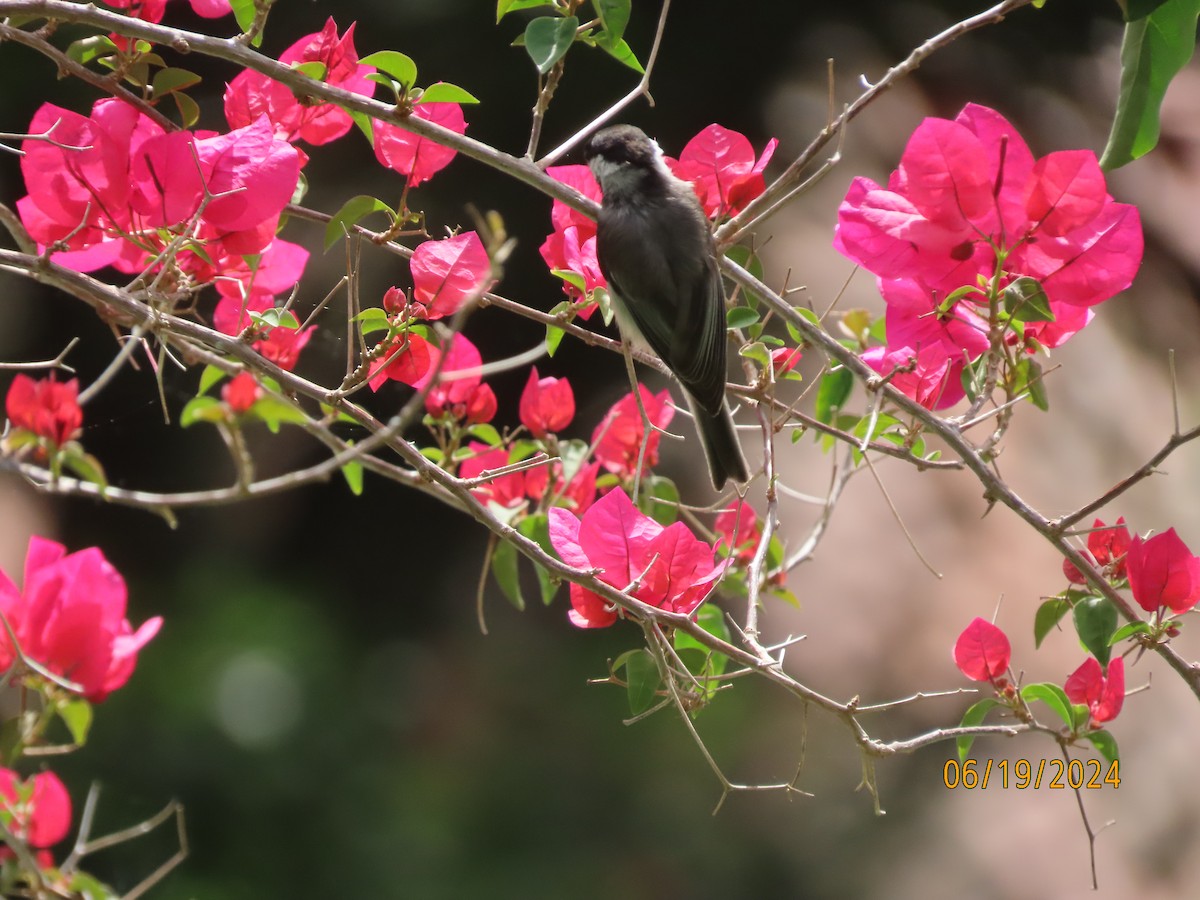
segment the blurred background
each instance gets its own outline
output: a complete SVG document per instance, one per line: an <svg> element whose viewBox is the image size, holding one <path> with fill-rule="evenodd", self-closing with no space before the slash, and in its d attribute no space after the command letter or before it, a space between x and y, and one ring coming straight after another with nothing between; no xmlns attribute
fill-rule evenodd
<svg viewBox="0 0 1200 900"><path fill-rule="evenodd" d="M89 747L56 763L79 807L92 780L102 785L98 832L134 824L176 798L186 805L191 857L152 894L161 898L366 897L1085 897L1184 897L1200 875L1194 750L1200 731L1196 700L1156 658L1130 669L1131 698L1113 728L1122 749L1121 786L1084 797L1098 840L1100 893L1091 893L1086 836L1068 791L945 790L946 744L876 766L886 817L874 815L855 748L839 723L745 678L696 719L709 749L734 781L786 782L804 760L798 783L814 797L736 794L713 816L721 788L672 711L626 727L622 691L586 683L642 638L633 626L584 633L567 624L564 599L519 613L489 586L485 637L473 610L486 535L462 516L371 476L358 499L339 482L237 506L181 513L176 530L149 513L38 496L12 475L0 478L0 566L18 578L29 534L53 536L73 550L98 544L129 582L131 620L166 617L129 685L99 707ZM769 636L808 635L789 655L789 670L819 691L868 703L964 684L949 655L955 637L974 616L998 613L1026 679L1062 681L1085 657L1070 634L1053 634L1035 654L1030 629L1039 598L1064 587L1056 555L1004 508L986 512L979 485L966 473L922 473L882 463L879 474L937 578L918 560L869 475L852 480L815 559L789 576L802 608L768 607ZM1066 513L1105 491L1164 443L1173 425L1166 350L1175 348L1184 427L1197 420L1200 250L1200 73L1193 67L1170 89L1160 149L1109 180L1115 198L1140 205L1147 234L1146 262L1132 290L1100 307L1095 323L1054 356L1050 415L1022 408L998 464L1018 492L1046 514ZM959 40L882 98L848 129L843 164L759 231L771 283L807 284L807 302L823 311L853 271L830 247L837 205L854 174L886 179L912 130L926 115L952 117L969 100L996 108L1012 120L1038 155L1060 148L1102 148L1115 102L1121 29L1116 3L1060 0ZM776 173L820 130L830 106L826 59L836 60L835 102L839 107L919 44L983 2L730 3L675 2L652 85L656 107L636 103L623 117L647 129L671 155L711 121L744 132L757 148L777 136ZM360 0L354 4L287 0L272 12L264 48L275 55L333 15L341 28L356 20L359 53L395 48L415 58L423 82L455 81L483 101L467 111L470 135L518 155L526 145L536 78L525 51L508 45L524 28L523 14L496 23L492 0ZM151 373L127 371L88 407L83 439L117 485L167 491L228 485L234 474L217 434L163 425ZM471 225L466 203L498 211L520 243L499 292L547 310L562 298L536 251L549 229L549 200L461 157L414 195L432 227ZM83 339L70 359L86 384L116 352L110 331L78 302L5 275L0 313L0 360L52 358L73 334ZM1188 446L1110 511L1140 530L1174 528L1200 549L1196 448ZM22 46L0 48L1 93L0 129L20 133L44 100L85 112L97 95ZM402 187L355 131L332 146L310 149L308 205L331 212L359 192L395 201ZM632 86L637 77L598 52L575 49L547 120L543 148L555 146ZM606 408L628 389L620 360L568 341L539 371L572 379L580 407L569 435L587 438ZM92 859L90 870L128 891L175 849L170 828ZM542 329L489 308L466 329L487 360L536 345ZM895 739L958 721L969 697L916 703L870 723L876 736ZM321 256L319 229L294 221L285 236L312 249L299 305L317 303L345 271L340 248ZM321 450L298 432L253 436L260 475L316 461ZM331 311L299 364L302 375L329 382L340 376L344 331ZM796 489L823 495L830 464L807 439L780 458L784 478ZM203 73L201 127L224 128L220 96L235 72L193 56L182 63ZM689 445L666 442L663 467L700 503L710 494ZM407 278L392 256L364 251L363 302ZM979 741L974 755L1014 761L1055 756L1048 741ZM626 37L645 59L660 7L640 0ZM514 423L524 371L491 379L501 403L497 423ZM809 533L813 508L784 504L784 535L794 547ZM871 277L857 274L839 305L882 309ZM0 197L9 205L24 193L15 157L0 154ZM195 391L197 375L167 370L168 398L176 412ZM229 33L231 22L204 23L173 2L166 23ZM382 416L403 402L406 389L395 382L365 401ZM1200 650L1189 628L1177 644L1188 658Z"/></svg>

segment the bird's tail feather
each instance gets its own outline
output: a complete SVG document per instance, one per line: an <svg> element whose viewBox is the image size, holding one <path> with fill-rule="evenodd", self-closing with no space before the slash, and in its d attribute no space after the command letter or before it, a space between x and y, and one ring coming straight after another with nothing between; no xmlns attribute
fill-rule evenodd
<svg viewBox="0 0 1200 900"><path fill-rule="evenodd" d="M696 424L698 434L714 488L719 491L723 489L727 480L731 478L742 485L749 481L749 469L743 454L728 404L724 403L719 413L714 414L701 407L690 394L684 393Z"/></svg>

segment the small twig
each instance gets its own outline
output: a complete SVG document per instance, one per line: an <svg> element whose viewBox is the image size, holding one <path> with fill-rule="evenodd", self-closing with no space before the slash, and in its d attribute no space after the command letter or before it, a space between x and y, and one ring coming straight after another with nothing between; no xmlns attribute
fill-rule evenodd
<svg viewBox="0 0 1200 900"><path fill-rule="evenodd" d="M26 371L48 369L56 369L75 374L75 369L66 363L65 359L80 341L80 337L73 337L63 349L52 360L18 363L10 363L0 362L0 370Z"/></svg>
<svg viewBox="0 0 1200 900"><path fill-rule="evenodd" d="M619 112L644 94L653 107L653 100L649 94L649 82L654 69L665 28L671 0L663 0L663 3L651 49L641 78L636 87L563 143L551 151L536 163L537 167L542 170L553 164L565 155L587 136L610 120Z"/></svg>

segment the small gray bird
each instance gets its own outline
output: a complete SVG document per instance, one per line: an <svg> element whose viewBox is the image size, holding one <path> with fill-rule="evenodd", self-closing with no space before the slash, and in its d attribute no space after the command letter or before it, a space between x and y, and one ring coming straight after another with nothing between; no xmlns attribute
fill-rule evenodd
<svg viewBox="0 0 1200 900"><path fill-rule="evenodd" d="M621 124L603 129L591 137L585 150L588 163L603 192L597 235L597 259L610 289L619 326L625 339L649 348L658 355L681 384L696 425L714 488L721 491L729 477L743 485L750 477L725 397L726 353L725 294L717 264L709 222L691 186L670 173L658 144L636 127Z"/></svg>

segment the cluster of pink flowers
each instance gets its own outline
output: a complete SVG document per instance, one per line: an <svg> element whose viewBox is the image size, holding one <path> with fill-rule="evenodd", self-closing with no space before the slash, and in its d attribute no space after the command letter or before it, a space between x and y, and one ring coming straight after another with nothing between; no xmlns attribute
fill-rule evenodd
<svg viewBox="0 0 1200 900"><path fill-rule="evenodd" d="M48 441L56 448L61 447L77 435L82 424L83 414L77 400L79 384L75 378L62 383L53 378L35 379L23 374L17 374L7 391L5 405L7 417L14 428L22 429Z"/></svg>
<svg viewBox="0 0 1200 900"><path fill-rule="evenodd" d="M986 286L1002 289L1021 277L1033 278L1045 293L1053 321L1029 320L1007 337L1026 346L1058 347L1089 322L1093 307L1128 287L1142 260L1143 240L1137 208L1114 201L1107 193L1104 178L1092 151L1058 151L1037 160L1013 126L996 111L971 103L952 121L928 117L914 132L886 187L862 176L854 179L840 208L834 244L839 251L875 275L886 303L887 346L868 350L863 360L884 374L916 361L914 370L897 375L894 385L929 408L949 407L964 395L960 377L965 362L979 356L987 347Z"/></svg>
<svg viewBox="0 0 1200 900"><path fill-rule="evenodd" d="M1012 699L1015 694L1007 674L1011 658L1011 644L1002 629L977 616L960 635L955 644L953 654L956 665L970 680L990 682L999 695ZM1094 729L1116 717L1122 709L1125 694L1124 661L1119 655L1111 658L1105 670L1095 657L1090 657L1066 679L1063 690L1071 701L1088 707L1089 716L1088 727Z"/></svg>
<svg viewBox="0 0 1200 900"><path fill-rule="evenodd" d="M8 829L33 850L38 864L43 869L52 868L53 861L48 848L65 838L70 828L72 813L70 797L60 778L51 771L39 772L23 782L12 769L0 767L0 808L12 818L8 822ZM10 847L0 847L0 863L12 858L14 854Z"/></svg>
<svg viewBox="0 0 1200 900"><path fill-rule="evenodd" d="M631 392L614 404L597 425L592 436L592 442L595 447L595 456L605 470L625 479L635 476L639 456L644 438L646 445L643 463L646 469L654 468L658 461L658 451L661 435L653 429L647 437L637 398ZM637 389L648 419L655 428L665 429L673 419L675 410L669 391L665 389L656 394L651 393L644 385L639 384Z"/></svg>
<svg viewBox="0 0 1200 900"><path fill-rule="evenodd" d="M665 161L677 177L691 183L708 216L718 218L735 214L766 189L763 172L779 142L772 138L757 160L750 141L739 133L712 123L689 141L677 160L667 157ZM540 247L540 253L551 271L563 279L563 289L571 298L587 298L597 288L607 287L596 257L596 222L556 199L551 208L552 232ZM584 196L597 202L602 199L600 188L586 165L567 165L547 168L547 174L579 191ZM595 307L589 305L580 312L586 318Z"/></svg>
<svg viewBox="0 0 1200 900"><path fill-rule="evenodd" d="M23 655L77 685L85 698L97 703L125 684L135 668L138 651L156 635L162 623L161 617L150 618L134 631L126 616L126 588L124 580L96 547L69 554L61 544L35 536L29 542L22 590L0 569L0 610L10 626ZM6 631L0 635L0 671L11 666L17 657Z"/></svg>
<svg viewBox="0 0 1200 900"><path fill-rule="evenodd" d="M393 322L406 326L453 315L467 302L488 287L492 267L478 233L470 231L442 240L427 240L416 248L409 263L413 284L411 298L399 287L390 287L383 299L383 307ZM428 374L437 368L441 350L417 332L406 328L392 339L373 365L369 381L372 390L378 390L389 378L420 388L426 383ZM458 373L457 381L435 387L429 396L434 398L435 408L427 407L433 416L442 414L437 409L438 397L445 397L448 402L461 403L470 400L468 392L480 385L477 376L473 384L461 374L480 367L481 359L477 349L459 334L446 351L448 360L443 364L443 374ZM475 407L491 408L484 418L477 412L475 421L488 421L495 412L495 399L488 387L486 394L475 399Z"/></svg>
<svg viewBox="0 0 1200 900"><path fill-rule="evenodd" d="M212 283L221 296L212 321L226 334L239 334L251 324L250 313L261 313L297 284L308 261L308 251L276 236L282 211L295 194L306 155L293 145L300 140L319 146L343 136L353 124L349 115L336 105L304 103L290 88L248 69L233 79L224 94L228 133L170 131L119 99L98 100L88 117L45 103L31 120L21 164L28 195L16 203L23 223L40 248L59 247L55 262L86 273L109 265L127 274L163 267L168 234L186 237L175 249L177 287L189 289ZM351 25L342 36L331 18L320 32L304 36L280 55L284 64L321 63L324 82L368 97L374 92L373 68L359 63ZM414 187L448 164L455 154L398 127L380 123L375 130L375 149L382 163L404 174ZM255 345L261 354L286 370L294 367L313 330L278 327L266 330ZM466 124L457 103L418 104L411 113L463 133ZM166 1L124 4L136 16L157 23L162 17ZM453 301L419 296L415 299L426 304L429 319L448 314ZM219 15L229 11L228 0L193 0L200 14ZM443 292L436 259L428 260L433 296ZM448 298L457 288L452 283L444 291ZM422 262L414 258L414 277Z"/></svg>
<svg viewBox="0 0 1200 900"><path fill-rule="evenodd" d="M1172 529L1147 539L1129 532L1123 516L1112 526L1096 518L1084 555L1115 588L1127 585L1138 605L1153 616L1154 634L1176 635L1179 627L1173 617L1193 609L1200 600L1200 561ZM1090 656L1066 680L1063 689L1071 702L1088 707L1089 727L1093 729L1119 715L1125 696L1125 660L1116 654L1104 665L1094 656ZM998 691L1011 696L1006 675L1011 653L1008 639L1000 628L978 617L960 635L954 647L955 662L969 679L991 682ZM1063 571L1073 584L1084 585L1088 581L1075 565L1065 561Z"/></svg>
<svg viewBox="0 0 1200 900"><path fill-rule="evenodd" d="M1145 611L1157 615L1160 620L1189 611L1200 601L1200 558L1193 554L1173 528L1146 539L1130 533L1122 516L1112 527L1097 518L1088 537L1086 555L1116 585L1126 581L1135 600ZM1086 584L1086 579L1072 563L1064 561L1063 568L1068 580L1075 584Z"/></svg>
<svg viewBox="0 0 1200 900"><path fill-rule="evenodd" d="M511 509L523 505L527 499L542 501L550 491L559 503L565 503L582 512L595 500L597 489L596 481L600 466L598 462L583 463L565 482L562 462L557 460L551 463L497 476L479 484L472 492L478 499ZM575 413L575 401L571 385L565 378L539 377L535 366L531 371L519 403L520 421L535 439L543 443L570 425ZM467 447L475 453L463 461L459 468L460 477L471 479L509 465L509 451L503 447L493 447L472 441Z"/></svg>
<svg viewBox="0 0 1200 900"><path fill-rule="evenodd" d="M565 563L577 568L598 570L597 579L621 591L629 590L636 599L666 611L690 614L705 600L727 565L716 560L714 547L698 539L681 521L665 527L639 511L622 489L617 488L600 499L580 517L557 506L549 511L550 543ZM605 627L616 622L617 611L599 595L573 582L570 586L570 621L580 627Z"/></svg>

